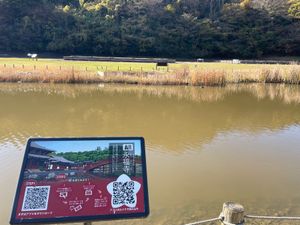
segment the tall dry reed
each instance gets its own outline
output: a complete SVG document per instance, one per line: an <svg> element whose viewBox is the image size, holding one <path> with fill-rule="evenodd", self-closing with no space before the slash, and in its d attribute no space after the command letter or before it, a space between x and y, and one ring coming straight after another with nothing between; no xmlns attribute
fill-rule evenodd
<svg viewBox="0 0 300 225"><path fill-rule="evenodd" d="M29 82L52 83L121 83L132 84L155 85L181 85L204 86L223 86L229 83L275 83L300 84L300 65L279 66L273 67L267 65L264 67L260 67L253 69L231 69L233 70L214 69L192 68L188 65L184 65L173 71L156 71L148 72L138 71L124 72L120 71L98 72L82 70L74 70L73 68L65 69L59 69L55 67L44 68L14 67L0 67L0 82Z"/></svg>
<svg viewBox="0 0 300 225"><path fill-rule="evenodd" d="M226 79L225 72L221 70L207 70L195 69L191 71L189 75L190 77L190 84L196 86L221 86L225 85L226 81Z"/></svg>

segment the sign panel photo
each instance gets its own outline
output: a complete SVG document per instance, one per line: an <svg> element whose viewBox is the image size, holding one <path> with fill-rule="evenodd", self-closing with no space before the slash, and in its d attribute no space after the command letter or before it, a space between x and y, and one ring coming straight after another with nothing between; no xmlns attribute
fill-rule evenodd
<svg viewBox="0 0 300 225"><path fill-rule="evenodd" d="M143 138L33 138L28 141L25 154L10 222L11 224L32 223L70 222L135 217L144 217L149 214L148 191L147 185L145 151Z"/></svg>

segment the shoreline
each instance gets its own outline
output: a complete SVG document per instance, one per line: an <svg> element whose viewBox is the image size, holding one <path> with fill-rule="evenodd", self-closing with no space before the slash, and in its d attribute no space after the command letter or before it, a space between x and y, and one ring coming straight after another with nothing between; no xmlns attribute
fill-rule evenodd
<svg viewBox="0 0 300 225"><path fill-rule="evenodd" d="M102 83L121 84L146 85L161 85L198 86L225 86L226 84L253 83L269 83L300 84L300 65L267 65L215 63L181 63L171 64L167 67L160 68L153 65L148 65L144 68L142 63L129 64L124 64L107 62L100 64L89 62L71 62L57 61L53 60L51 64L47 61L41 60L35 62L23 59L17 59L14 61L0 61L0 82L27 83L58 83L81 84L98 84Z"/></svg>

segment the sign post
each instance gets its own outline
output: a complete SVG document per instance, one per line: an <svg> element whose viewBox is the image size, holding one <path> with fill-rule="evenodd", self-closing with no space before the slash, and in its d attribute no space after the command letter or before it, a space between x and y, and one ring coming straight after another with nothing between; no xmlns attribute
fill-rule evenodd
<svg viewBox="0 0 300 225"><path fill-rule="evenodd" d="M130 137L128 138L37 138L29 139L27 145L12 212L10 223L15 224L74 222L82 221L86 225L91 225L91 221L139 217L146 217L149 213L148 193L144 139L139 137Z"/></svg>

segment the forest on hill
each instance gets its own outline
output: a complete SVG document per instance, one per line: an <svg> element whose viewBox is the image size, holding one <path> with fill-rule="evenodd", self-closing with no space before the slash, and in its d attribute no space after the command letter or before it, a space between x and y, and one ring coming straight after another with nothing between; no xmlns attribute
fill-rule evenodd
<svg viewBox="0 0 300 225"><path fill-rule="evenodd" d="M48 52L66 55L71 54L110 56L135 56L185 58L196 58L200 57L213 58L256 58L270 56L300 56L300 0L0 0L0 52Z"/></svg>

